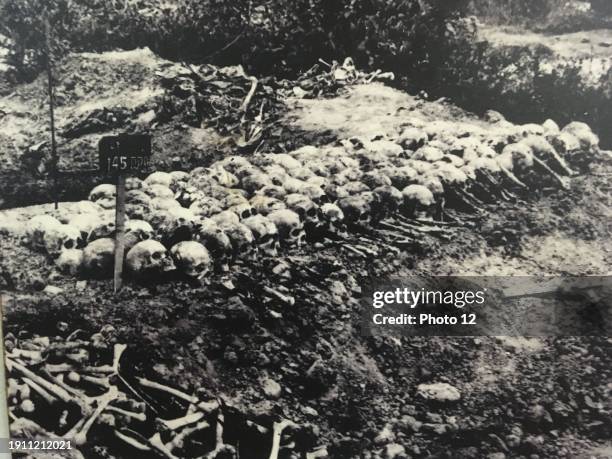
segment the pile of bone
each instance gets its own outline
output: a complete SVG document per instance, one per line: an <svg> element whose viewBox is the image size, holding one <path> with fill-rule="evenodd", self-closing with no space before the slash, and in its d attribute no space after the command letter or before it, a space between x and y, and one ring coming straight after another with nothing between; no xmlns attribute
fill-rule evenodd
<svg viewBox="0 0 612 459"><path fill-rule="evenodd" d="M335 94L338 89L351 85L362 84L368 84L374 81L394 81L394 74L391 72L382 72L378 70L368 73L359 70L351 57L346 57L342 63L334 61L330 64L322 60L306 72L298 77L297 81L290 81L286 80L279 83L285 87L279 91L284 97L314 98L325 95Z"/></svg>
<svg viewBox="0 0 612 459"><path fill-rule="evenodd" d="M63 338L58 337L24 336L16 337L9 333L6 337L8 380L8 402L12 436L19 438L62 438L72 441L76 448L101 445L124 452L120 455L127 457L126 450L155 457L179 458L183 457L238 458L239 449L237 442L250 440L263 447L266 453L248 456L276 459L280 453L303 454L314 445L313 441L295 440L296 436L302 436L301 428L291 421L270 417L252 420L211 396L202 388L193 395L143 377L121 375L121 360L127 346L116 342L113 326L105 326L100 332L88 337L78 330Z"/></svg>
<svg viewBox="0 0 612 459"><path fill-rule="evenodd" d="M188 172L155 172L143 180L133 178L127 179L126 210L128 217L125 261L128 273L136 278L156 275L175 268L187 276L201 279L214 269L222 270L239 260L250 260L254 255L275 256L279 247L290 247L325 238L346 238L348 231L358 231L362 228L388 227L394 218L410 219L414 227L421 222L441 221L458 212L481 213L484 204L526 196L543 187L567 187L574 165L578 167L593 160L598 151L598 139L584 123L572 123L561 130L550 120L543 124L515 125L499 119L493 126L441 121L427 123L411 118L393 137L377 139L351 138L338 145L319 148L307 146L287 154L255 154L249 157L229 156L205 168L201 167ZM30 244L46 251L63 271L110 276L113 266L115 186L103 183L91 191L89 205L83 204L83 213L66 217L63 223L49 216L37 216L29 222L28 233Z"/></svg>

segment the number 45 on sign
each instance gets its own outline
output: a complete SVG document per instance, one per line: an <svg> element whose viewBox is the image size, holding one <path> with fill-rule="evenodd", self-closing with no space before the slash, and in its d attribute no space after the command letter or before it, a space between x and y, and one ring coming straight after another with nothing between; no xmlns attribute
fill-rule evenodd
<svg viewBox="0 0 612 459"><path fill-rule="evenodd" d="M125 217L125 178L127 174L141 171L149 166L151 154L151 139L150 135L138 134L132 135L124 134L123 135L102 137L99 143L99 159L100 171L107 175L116 175L116 221L115 244L114 287L115 294L121 289L124 252Z"/></svg>

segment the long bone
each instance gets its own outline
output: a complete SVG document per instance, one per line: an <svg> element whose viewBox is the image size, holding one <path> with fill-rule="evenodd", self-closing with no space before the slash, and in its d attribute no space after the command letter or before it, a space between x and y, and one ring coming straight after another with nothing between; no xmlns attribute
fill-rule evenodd
<svg viewBox="0 0 612 459"><path fill-rule="evenodd" d="M131 446L141 451L151 451L151 448L149 446L134 438L115 429L114 433L116 437Z"/></svg>
<svg viewBox="0 0 612 459"><path fill-rule="evenodd" d="M51 404L56 403L57 399L47 391L40 386L29 378L23 376L22 381L40 396L48 403Z"/></svg>
<svg viewBox="0 0 612 459"><path fill-rule="evenodd" d="M77 445L83 445L87 440L87 435L93 424L111 402L116 399L119 393L116 386L110 386L108 392L94 399L99 403L91 416L82 418L78 423L64 435L64 438L73 439Z"/></svg>
<svg viewBox="0 0 612 459"><path fill-rule="evenodd" d="M37 375L27 368L19 363L6 358L6 365L10 372L14 369L25 377L28 378L59 399L66 403L70 403L74 400L66 390L59 386L48 381Z"/></svg>
<svg viewBox="0 0 612 459"><path fill-rule="evenodd" d="M185 428L179 433L165 446L171 450L171 451L178 448L182 447L186 438L191 435L195 433L210 427L210 424L206 421L201 421L194 426Z"/></svg>
<svg viewBox="0 0 612 459"><path fill-rule="evenodd" d="M269 459L278 459L278 455L280 450L280 443L283 430L287 428L296 426L296 424L289 420L281 420L283 421L273 423L273 437L272 446L270 454Z"/></svg>
<svg viewBox="0 0 612 459"><path fill-rule="evenodd" d="M145 413L139 413L128 411L118 407L112 406L108 406L105 411L113 412L124 416L138 421L141 422L145 422L147 419Z"/></svg>

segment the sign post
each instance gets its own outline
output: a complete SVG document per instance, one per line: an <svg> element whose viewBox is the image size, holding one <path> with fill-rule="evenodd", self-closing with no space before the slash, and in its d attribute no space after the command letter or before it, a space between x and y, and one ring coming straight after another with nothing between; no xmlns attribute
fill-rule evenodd
<svg viewBox="0 0 612 459"><path fill-rule="evenodd" d="M117 293L121 289L125 243L125 207L126 193L125 186L126 176L130 173L137 172L149 166L151 153L151 136L139 134L131 135L123 134L118 136L107 136L102 138L99 143L99 163L100 169L104 174L116 176L116 221L114 267L114 292Z"/></svg>
<svg viewBox="0 0 612 459"><path fill-rule="evenodd" d="M125 175L123 172L119 172L117 176L116 191L116 222L115 226L116 230L115 237L114 273L114 293L117 293L121 289L122 283L122 277L124 253L125 221Z"/></svg>

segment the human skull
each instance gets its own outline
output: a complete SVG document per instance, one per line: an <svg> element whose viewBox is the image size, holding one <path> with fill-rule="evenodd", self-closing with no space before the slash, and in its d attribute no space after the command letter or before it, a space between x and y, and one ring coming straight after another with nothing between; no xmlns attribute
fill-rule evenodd
<svg viewBox="0 0 612 459"><path fill-rule="evenodd" d="M280 200L260 195L256 195L249 200L252 206L257 212L257 213L265 216L274 211L282 209L286 207L284 203Z"/></svg>
<svg viewBox="0 0 612 459"><path fill-rule="evenodd" d="M275 185L267 185L258 190L255 194L279 200L282 200L287 193L283 187Z"/></svg>
<svg viewBox="0 0 612 459"><path fill-rule="evenodd" d="M275 224L269 219L261 215L255 215L243 220L242 223L250 229L253 234L255 241L259 248L260 252L268 256L276 256L278 252L279 238L278 230Z"/></svg>
<svg viewBox="0 0 612 459"><path fill-rule="evenodd" d="M139 242L145 240L152 239L154 236L154 231L152 226L148 222L141 220L131 220L127 222L125 230L125 250L128 250Z"/></svg>
<svg viewBox="0 0 612 459"><path fill-rule="evenodd" d="M326 203L321 206L321 213L323 221L326 223L326 228L330 233L342 236L347 236L346 227L344 223L344 214L340 208L335 204L330 203Z"/></svg>
<svg viewBox="0 0 612 459"><path fill-rule="evenodd" d="M61 225L51 227L44 235L44 244L47 254L53 258L57 258L61 253L62 251L70 249L76 249L79 244L79 240L81 237L81 232L76 228L67 224L59 224Z"/></svg>
<svg viewBox="0 0 612 459"><path fill-rule="evenodd" d="M422 220L431 219L434 211L434 207L436 203L433 193L429 189L422 185L413 184L403 189L402 192L404 203L404 209L405 215L411 218L424 219Z"/></svg>
<svg viewBox="0 0 612 459"><path fill-rule="evenodd" d="M330 184L325 186L324 190L327 196L329 197L330 201L335 201L351 196L347 189L343 186L332 184Z"/></svg>
<svg viewBox="0 0 612 459"><path fill-rule="evenodd" d="M257 210L247 201L247 203L240 204L232 206L228 210L233 212L238 215L241 220L248 218L257 214Z"/></svg>
<svg viewBox="0 0 612 459"><path fill-rule="evenodd" d="M62 225L60 221L53 217L48 215L41 215L33 217L29 220L26 226L26 236L30 245L37 250L41 250L45 248L44 237L46 233Z"/></svg>
<svg viewBox="0 0 612 459"><path fill-rule="evenodd" d="M213 262L207 249L201 243L194 241L183 241L174 245L170 250L172 258L176 267L180 272L193 279L201 280L210 272L213 266Z"/></svg>
<svg viewBox="0 0 612 459"><path fill-rule="evenodd" d="M326 177L315 175L306 180L307 184L316 186L322 189L323 189L323 187L330 183L330 180Z"/></svg>
<svg viewBox="0 0 612 459"><path fill-rule="evenodd" d="M81 214L87 214L89 215L94 214L98 214L104 211L102 207L92 201L86 200L76 202L73 207L70 208L74 215ZM67 223L67 220L63 223Z"/></svg>
<svg viewBox="0 0 612 459"><path fill-rule="evenodd" d="M398 137L397 142L403 147L408 150L414 151L423 146L427 142L428 138L427 134L421 130L415 127L409 126L404 128Z"/></svg>
<svg viewBox="0 0 612 459"><path fill-rule="evenodd" d="M542 127L544 130L546 134L552 134L557 133L561 130L559 126L555 121L551 119L548 119L542 123Z"/></svg>
<svg viewBox="0 0 612 459"><path fill-rule="evenodd" d="M192 211L182 207L174 208L159 210L152 213L149 222L155 229L156 233L161 239L168 240L174 240L178 238L182 240L190 238L195 226L196 218Z"/></svg>
<svg viewBox="0 0 612 459"><path fill-rule="evenodd" d="M91 233L96 225L96 221L101 217L96 214L78 214L69 219L68 224L73 227L79 230L81 235L78 242L78 248L84 247L89 239Z"/></svg>
<svg viewBox="0 0 612 459"><path fill-rule="evenodd" d="M321 204L327 202L329 202L329 198L323 189L319 186L306 182L304 186L300 189L300 194L304 195L310 198L313 202L317 204Z"/></svg>
<svg viewBox="0 0 612 459"><path fill-rule="evenodd" d="M217 199L209 197L204 197L194 202L189 206L189 210L192 211L195 216L205 217L209 217L213 215L217 214L222 211L223 207L222 203Z"/></svg>
<svg viewBox="0 0 612 459"><path fill-rule="evenodd" d="M83 251L79 249L68 249L62 251L58 258L56 258L54 262L57 267L62 273L67 274L74 276L77 276L80 272L82 268L83 260Z"/></svg>
<svg viewBox="0 0 612 459"><path fill-rule="evenodd" d="M338 201L338 205L343 212L347 223L358 224L369 222L372 215L371 210L370 201L367 197L366 193L361 193L344 198Z"/></svg>
<svg viewBox="0 0 612 459"><path fill-rule="evenodd" d="M417 174L422 175L429 173L433 168L433 166L430 162L412 159L409 161L407 165L413 169L417 171Z"/></svg>
<svg viewBox="0 0 612 459"><path fill-rule="evenodd" d="M378 170L374 170L364 174L361 179L361 182L365 185L371 190L378 187L385 186L390 186L392 183L391 179Z"/></svg>
<svg viewBox="0 0 612 459"><path fill-rule="evenodd" d="M444 155L443 151L435 147L430 146L426 145L418 149L411 157L416 160L420 160L430 162L434 162L440 160Z"/></svg>
<svg viewBox="0 0 612 459"><path fill-rule="evenodd" d="M171 181L168 186L175 194L186 187L190 176L187 172L181 171L170 171Z"/></svg>
<svg viewBox="0 0 612 459"><path fill-rule="evenodd" d="M300 166L299 168L289 169L287 172L289 176L302 181L306 181L311 178L315 176L314 172L305 166Z"/></svg>
<svg viewBox="0 0 612 459"><path fill-rule="evenodd" d="M147 240L138 243L128 251L126 258L126 266L130 274L136 279L144 280L148 278L155 278L168 271L175 269L175 266L165 247L161 243L154 240Z"/></svg>
<svg viewBox="0 0 612 459"><path fill-rule="evenodd" d="M238 178L233 174L224 169L220 168L210 168L209 173L210 177L214 179L221 186L229 188L233 188L237 186L240 182Z"/></svg>
<svg viewBox="0 0 612 459"><path fill-rule="evenodd" d="M92 189L89 195L89 200L96 203L105 209L110 209L114 207L116 202L116 186L111 184L102 184L97 186Z"/></svg>
<svg viewBox="0 0 612 459"><path fill-rule="evenodd" d="M272 162L281 166L287 171L294 170L304 167L301 162L288 154L282 153L278 153L276 154L271 154L269 155Z"/></svg>
<svg viewBox="0 0 612 459"><path fill-rule="evenodd" d="M252 165L246 157L233 155L235 156L228 156L217 162L213 164L213 167L220 167L236 175L236 170L245 168L252 167Z"/></svg>
<svg viewBox="0 0 612 459"><path fill-rule="evenodd" d="M366 192L370 190L370 188L366 185L364 183L355 181L356 182L349 182L343 186L343 190L344 188L349 194L350 195L357 195Z"/></svg>
<svg viewBox="0 0 612 459"><path fill-rule="evenodd" d="M287 207L297 213L302 221L309 226L317 226L319 223L319 207L307 196L296 193L286 195L285 200Z"/></svg>
<svg viewBox="0 0 612 459"><path fill-rule="evenodd" d="M305 241L305 235L304 226L297 213L288 209L274 210L267 217L277 226L281 243L284 243L288 245L302 245Z"/></svg>
<svg viewBox="0 0 612 459"><path fill-rule="evenodd" d="M131 190L126 192L125 200L125 204L126 214L131 218L142 218L148 214L151 210L152 202L151 198L141 190Z"/></svg>
<svg viewBox="0 0 612 459"><path fill-rule="evenodd" d="M179 208L183 208L178 201L172 198L167 198L157 197L152 199L150 205L151 211L158 210L167 210Z"/></svg>
<svg viewBox="0 0 612 459"><path fill-rule="evenodd" d="M97 239L104 238L113 237L115 233L116 228L115 215L111 212L106 212L102 214L97 219L93 221L93 225L91 230L89 234L89 242Z"/></svg>
<svg viewBox="0 0 612 459"><path fill-rule="evenodd" d="M160 185L169 188L172 182L172 178L171 174L164 172L158 171L154 172L144 179L144 183L150 186L155 185Z"/></svg>
<svg viewBox="0 0 612 459"><path fill-rule="evenodd" d="M386 186L382 186L375 188L373 192L377 197L378 202L381 204L379 213L384 216L389 216L395 214L403 204L403 195L398 189L390 185Z"/></svg>
<svg viewBox="0 0 612 459"><path fill-rule="evenodd" d="M228 236L219 226L214 220L208 219L202 219L197 226L197 229L194 238L204 244L207 249L212 256L215 264L217 267L224 271L228 269L227 264L232 253L232 245Z"/></svg>
<svg viewBox="0 0 612 459"><path fill-rule="evenodd" d="M289 153L290 156L300 161L304 162L309 160L315 158L320 155L321 151L320 149L314 146L303 146Z"/></svg>
<svg viewBox="0 0 612 459"><path fill-rule="evenodd" d="M412 183L414 183L415 178L418 174L416 170L411 167L406 165L404 166L386 169L383 172L386 176L390 178L392 185L397 188L402 189Z"/></svg>
<svg viewBox="0 0 612 459"><path fill-rule="evenodd" d="M167 186L160 184L153 184L148 186L145 191L147 194L153 198L174 199L175 195L173 191Z"/></svg>
<svg viewBox="0 0 612 459"><path fill-rule="evenodd" d="M209 218L219 225L239 223L240 219L237 214L229 210L226 210L214 215Z"/></svg>
<svg viewBox="0 0 612 459"><path fill-rule="evenodd" d="M112 276L113 272L115 243L113 239L109 238L101 238L92 242L83 249L83 253L82 264L83 270L88 276L96 278L107 278Z"/></svg>
<svg viewBox="0 0 612 459"><path fill-rule="evenodd" d="M125 180L125 187L126 191L138 190L142 191L149 186L142 180L136 177L127 177Z"/></svg>
<svg viewBox="0 0 612 459"><path fill-rule="evenodd" d="M273 183L272 178L268 175L262 172L256 172L249 175L244 176L241 180L241 187L250 194L254 193L265 186Z"/></svg>
<svg viewBox="0 0 612 459"><path fill-rule="evenodd" d="M578 139L578 140L583 151L593 151L598 149L599 143L599 139L597 135L593 132L588 124L582 122L578 122L574 121L565 126L562 130L563 133L567 133L571 134Z"/></svg>
<svg viewBox="0 0 612 459"><path fill-rule="evenodd" d="M246 197L243 190L232 189L228 191L224 197L220 200L222 205L222 209L227 209L232 207L245 204L249 204L249 200Z"/></svg>
<svg viewBox="0 0 612 459"><path fill-rule="evenodd" d="M336 185L343 186L353 181L357 181L361 178L362 174L361 170L357 169L350 168L348 169L344 169L343 171L333 175L331 178L332 183Z"/></svg>
<svg viewBox="0 0 612 459"><path fill-rule="evenodd" d="M288 194L292 193L300 193L302 189L306 184L306 182L292 177L288 177L283 180L282 185Z"/></svg>
<svg viewBox="0 0 612 459"><path fill-rule="evenodd" d="M186 186L175 193L175 200L180 203L181 206L185 207L189 207L196 201L201 199L210 197L204 192L200 190L193 186L186 184Z"/></svg>
<svg viewBox="0 0 612 459"><path fill-rule="evenodd" d="M255 241L252 231L248 227L241 223L230 223L228 222L218 226L230 239L232 246L232 251L234 259L240 258L244 259L252 257L254 255Z"/></svg>

